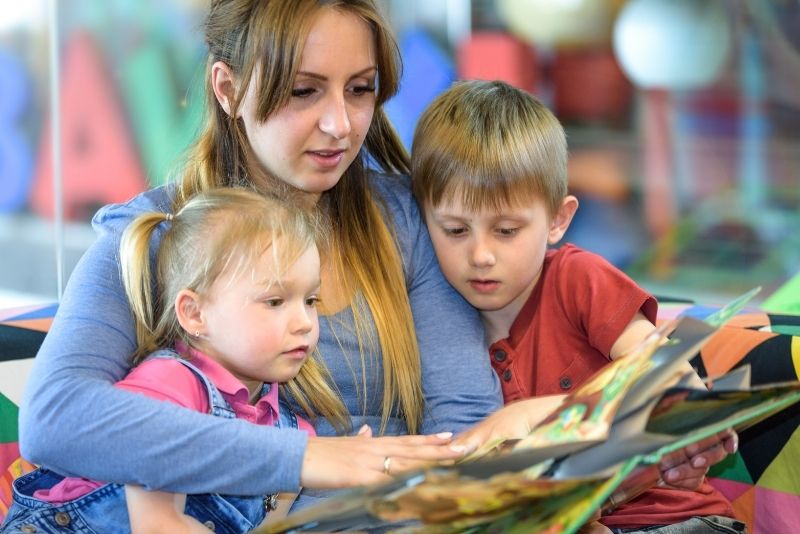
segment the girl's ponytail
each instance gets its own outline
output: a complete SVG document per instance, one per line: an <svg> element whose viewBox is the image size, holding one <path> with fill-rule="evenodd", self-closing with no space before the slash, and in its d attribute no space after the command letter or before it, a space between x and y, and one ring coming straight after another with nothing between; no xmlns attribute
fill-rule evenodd
<svg viewBox="0 0 800 534"><path fill-rule="evenodd" d="M133 315L139 353L154 349L157 314L153 297L153 290L155 283L152 272L150 253L150 243L153 234L161 223L172 220L172 214L160 212L151 212L139 216L128 226L123 234L120 251L122 281L126 292Z"/></svg>

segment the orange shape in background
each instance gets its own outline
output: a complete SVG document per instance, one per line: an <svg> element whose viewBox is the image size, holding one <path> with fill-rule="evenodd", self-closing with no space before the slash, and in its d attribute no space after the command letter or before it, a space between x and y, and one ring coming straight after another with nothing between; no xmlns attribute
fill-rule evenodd
<svg viewBox="0 0 800 534"><path fill-rule="evenodd" d="M700 352L708 376L712 378L717 377L728 372L751 351L759 345L778 334L770 332L753 330L736 326L726 326L722 327L712 336L702 348Z"/></svg>
<svg viewBox="0 0 800 534"><path fill-rule="evenodd" d="M76 33L69 42L65 54L61 92L61 146L63 177L63 202L65 219L89 219L97 207L110 203L125 201L147 188L140 160L125 116L111 78L108 74L97 46L88 33ZM45 217L52 217L54 210L53 185L53 168L51 144L51 121L48 120L43 130L38 160L31 197L31 205L36 212Z"/></svg>
<svg viewBox="0 0 800 534"><path fill-rule="evenodd" d="M526 42L512 35L501 32L491 32L487 31L473 33L459 44L456 55L458 75L459 79L502 80L520 89L530 92L534 92L537 84L537 77L538 61L534 49Z"/></svg>

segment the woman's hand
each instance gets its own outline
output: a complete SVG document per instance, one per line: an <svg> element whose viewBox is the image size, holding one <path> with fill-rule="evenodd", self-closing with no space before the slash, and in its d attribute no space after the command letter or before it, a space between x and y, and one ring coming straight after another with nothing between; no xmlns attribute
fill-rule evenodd
<svg viewBox="0 0 800 534"><path fill-rule="evenodd" d="M373 438L368 427L362 428L356 436L348 437L309 437L301 472L301 485L305 487L318 488L337 488L384 482L390 480L391 476L400 472L443 462L451 462L465 455L467 447L452 443L452 434L448 432L434 435L420 436L390 436Z"/></svg>
<svg viewBox="0 0 800 534"><path fill-rule="evenodd" d="M721 461L730 454L736 453L738 446L738 436L734 430L726 430L664 457L659 465L661 472L661 481L658 485L694 491L698 489L708 471L709 467Z"/></svg>
<svg viewBox="0 0 800 534"><path fill-rule="evenodd" d="M562 403L564 396L559 395L534 397L509 404L505 406L468 430L459 435L453 443L461 445L473 451L487 443L501 439L512 439L524 437L539 423L545 419L556 408Z"/></svg>

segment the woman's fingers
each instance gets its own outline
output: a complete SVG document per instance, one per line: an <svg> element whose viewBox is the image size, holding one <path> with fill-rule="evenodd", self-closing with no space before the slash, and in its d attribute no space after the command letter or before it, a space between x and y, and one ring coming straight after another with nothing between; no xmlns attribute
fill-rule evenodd
<svg viewBox="0 0 800 534"><path fill-rule="evenodd" d="M424 436L404 436L372 438L363 428L355 437L310 437L308 442L301 472L301 484L308 487L321 488L334 488L376 483L389 480L390 476L410 469L414 469L442 462L450 462L463 456L467 451L466 447L452 444L452 433Z"/></svg>

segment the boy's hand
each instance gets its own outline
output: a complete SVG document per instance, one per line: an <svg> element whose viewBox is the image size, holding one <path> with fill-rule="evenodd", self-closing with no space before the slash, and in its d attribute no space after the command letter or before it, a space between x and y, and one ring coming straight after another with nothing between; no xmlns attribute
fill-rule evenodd
<svg viewBox="0 0 800 534"><path fill-rule="evenodd" d="M564 395L547 396L535 397L509 404L491 415L470 429L462 433L454 440L454 444L462 445L469 450L475 450L487 443L507 439L514 439L526 436L534 427L548 416L563 401Z"/></svg>
<svg viewBox="0 0 800 534"><path fill-rule="evenodd" d="M577 534L611 534L612 532L610 529L601 523L599 521L601 514L600 510L597 510L593 515L577 532Z"/></svg>
<svg viewBox="0 0 800 534"><path fill-rule="evenodd" d="M738 436L734 430L726 430L674 453L664 457L659 465L661 472L661 481L658 485L694 491L702 484L710 466L722 461L727 456L736 452L738 448Z"/></svg>

